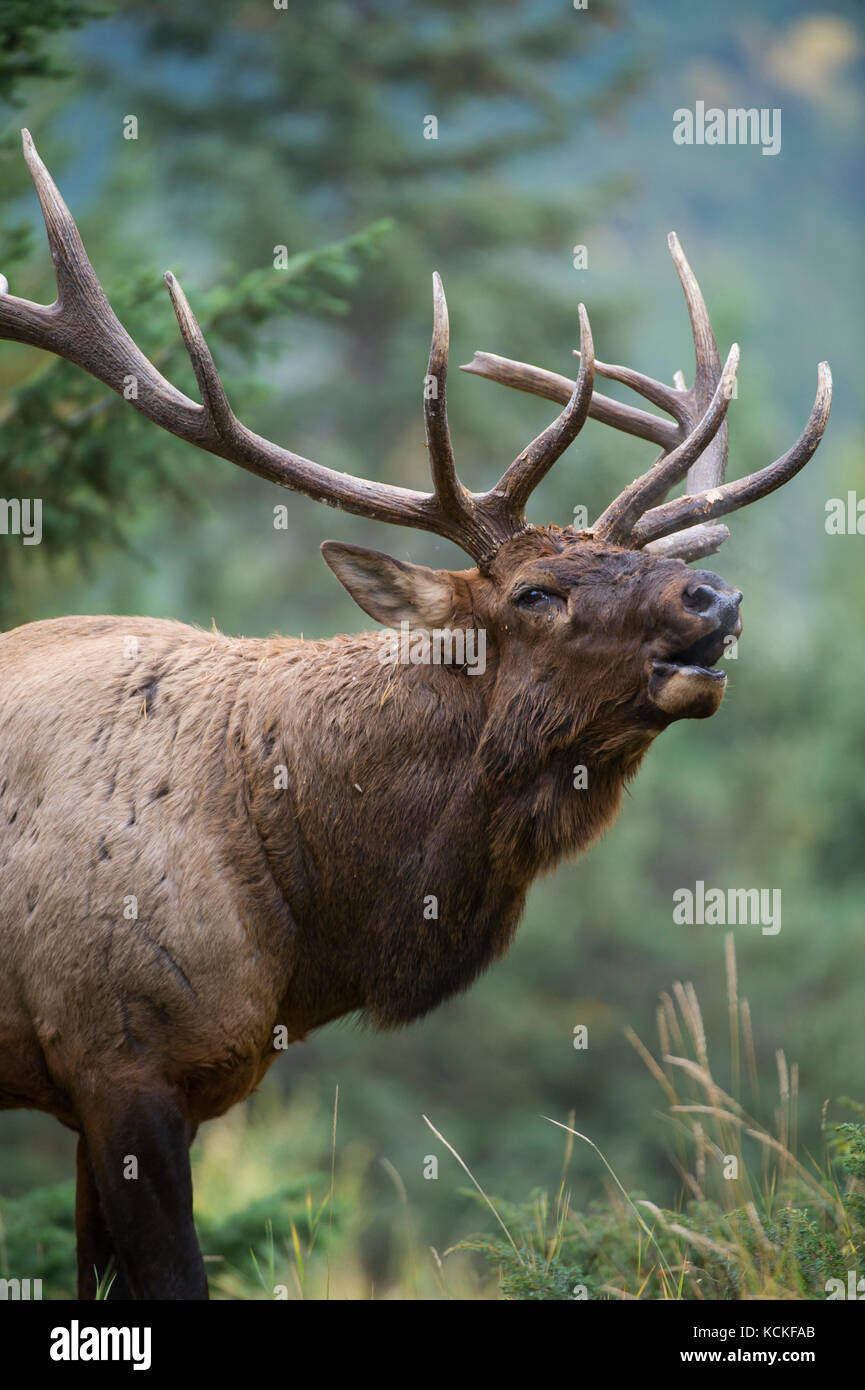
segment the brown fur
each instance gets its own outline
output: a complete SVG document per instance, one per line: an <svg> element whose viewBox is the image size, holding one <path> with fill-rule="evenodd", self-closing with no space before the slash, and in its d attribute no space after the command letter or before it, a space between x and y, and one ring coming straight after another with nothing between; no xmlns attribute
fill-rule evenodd
<svg viewBox="0 0 865 1390"><path fill-rule="evenodd" d="M706 620L683 609L681 595L696 576L678 560L660 560L549 528L508 541L488 572L447 573L400 566L417 601L405 603L415 625L424 623L423 603L449 596L450 624L486 629L487 671L473 676L451 666L382 665L377 633L321 641L234 639L167 620L75 616L28 625L0 637L0 841L3 971L0 975L0 1105L44 1109L85 1134L87 1107L106 1094L170 1094L189 1130L248 1096L274 1059L274 1029L281 1023L291 1039L356 1009L382 1029L405 1023L467 985L510 945L532 878L589 845L615 818L624 784L669 719L646 693L652 656L684 647L706 631ZM511 601L516 585L549 584L563 597L542 614L524 612ZM574 789L573 768L588 766L588 789ZM437 919L423 911L431 895L438 899ZM288 787L273 785L283 767Z"/></svg>

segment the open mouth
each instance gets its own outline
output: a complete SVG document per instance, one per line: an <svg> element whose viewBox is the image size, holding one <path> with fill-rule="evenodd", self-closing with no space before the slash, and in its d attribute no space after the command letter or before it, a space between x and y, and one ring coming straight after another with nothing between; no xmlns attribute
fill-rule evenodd
<svg viewBox="0 0 865 1390"><path fill-rule="evenodd" d="M719 709L726 689L727 677L724 671L716 669L716 664L727 652L727 640L737 638L743 629L739 609L742 593L706 583L687 589L685 607L688 612L699 610L703 617L716 624L711 630L685 647L663 650L652 660L647 692L649 700L670 719L709 717Z"/></svg>
<svg viewBox="0 0 865 1390"><path fill-rule="evenodd" d="M724 652L726 634L721 626L680 651L671 653L663 659L653 660L653 670L659 673L670 673L677 671L686 674L703 676L723 683L727 678L724 672L713 669Z"/></svg>

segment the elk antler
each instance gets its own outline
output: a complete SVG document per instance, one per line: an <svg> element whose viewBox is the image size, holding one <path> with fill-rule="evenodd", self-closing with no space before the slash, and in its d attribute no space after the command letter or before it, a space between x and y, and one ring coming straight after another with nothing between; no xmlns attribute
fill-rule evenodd
<svg viewBox="0 0 865 1390"><path fill-rule="evenodd" d="M140 351L115 315L88 258L75 223L25 129L22 133L24 153L42 208L57 281L57 300L48 307L13 297L0 276L0 337L45 349L80 366L120 394L149 419L176 436L282 486L359 515L429 531L452 540L481 564L489 560L505 539L525 529L524 506L532 490L575 437L585 421L593 393L594 362L591 332L584 306L579 307L581 364L576 381L570 384L560 416L516 459L490 493L472 494L457 478L447 422L445 392L448 350L448 313L440 277L434 276L434 323L424 404L426 432L434 491L428 494L339 473L271 443L246 428L233 413L205 339L178 281L168 272L164 277L203 401L199 405L177 390ZM133 378L136 394L127 392Z"/></svg>
<svg viewBox="0 0 865 1390"><path fill-rule="evenodd" d="M771 493L795 475L810 459L822 439L831 407L832 381L828 363L819 364L817 393L809 420L797 443L778 460L746 478L725 483L728 452L726 413L736 374L739 350L734 344L723 370L705 302L674 232L667 241L686 297L695 348L696 372L693 386L688 391L679 372L672 387L625 367L594 361L596 373L628 386L673 417L676 424L595 393L588 407L588 415L620 431L657 443L664 450L651 468L622 492L603 512L590 533L615 544L690 560L715 552L730 534L726 526L705 524ZM568 379L534 366L479 351L462 370L522 391L557 401L566 399L574 384ZM659 506L664 496L687 472L686 495Z"/></svg>
<svg viewBox="0 0 865 1390"><path fill-rule="evenodd" d="M584 306L580 304L580 366L576 380L480 352L465 370L562 403L562 413L517 457L490 491L478 495L467 490L457 476L447 421L446 386L449 335L447 309L440 277L434 275L434 324L424 398L424 416L433 487L431 495L339 473L271 443L246 428L233 413L205 339L178 281L168 272L164 277L202 398L200 405L179 392L146 358L117 319L86 254L76 226L26 130L22 132L24 153L42 208L57 281L57 297L53 305L38 305L11 295L0 275L0 337L43 348L80 366L120 394L142 414L172 434L288 489L359 515L429 531L452 540L482 565L488 563L504 541L526 529L525 507L533 490L576 436L589 415L627 433L658 443L663 451L653 468L633 483L603 512L592 533L614 543L692 559L717 549L728 534L727 527L704 524L778 488L808 462L823 435L831 401L831 378L827 364L821 364L818 394L807 428L793 449L769 467L738 482L724 484L727 453L726 415L738 361L738 348L732 348L723 372L702 295L673 233L670 246L689 309L698 364L693 388L687 391L679 373L673 388L628 369L595 362L590 325ZM673 416L675 423L593 393L594 371L628 385ZM686 496L657 506L670 489L687 472Z"/></svg>

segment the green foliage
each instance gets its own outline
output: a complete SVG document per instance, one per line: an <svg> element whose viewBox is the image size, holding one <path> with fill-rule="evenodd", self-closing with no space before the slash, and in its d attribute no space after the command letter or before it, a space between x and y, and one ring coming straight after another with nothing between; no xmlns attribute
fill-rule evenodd
<svg viewBox="0 0 865 1390"><path fill-rule="evenodd" d="M55 79L67 75L68 68L59 62L46 47L46 41L56 33L68 33L71 29L79 28L95 17L105 13L105 7L76 0L39 0L38 5L29 0L4 0L0 10L0 102L19 103L24 99L18 89L28 78Z"/></svg>
<svg viewBox="0 0 865 1390"><path fill-rule="evenodd" d="M826 1280L842 1278L860 1265L865 1239L862 1184L865 1179L865 1123L834 1123L826 1129L824 1165L798 1159L795 1150L796 1078L779 1055L780 1108L775 1112L775 1134L750 1116L737 1097L720 1087L710 1063L704 1024L693 987L677 985L658 1018L662 1059L657 1062L634 1034L630 1038L665 1094L676 1143L674 1161L683 1181L676 1208L657 1205L640 1194L629 1195L591 1140L612 1179L606 1200L577 1211L563 1179L554 1203L541 1191L525 1203L491 1202L505 1235L471 1237L457 1247L482 1254L497 1271L504 1299L613 1298L711 1300L754 1298L826 1299ZM727 955L732 1052L750 1049L749 1017L737 996L735 958ZM570 1123L566 1170L574 1138L585 1139ZM669 1038L675 1038L676 1056L669 1054Z"/></svg>
<svg viewBox="0 0 865 1390"><path fill-rule="evenodd" d="M35 1190L23 1198L0 1200L0 1277L42 1279L44 1298L72 1298L75 1292L75 1229L74 1224L75 1182L65 1182Z"/></svg>
<svg viewBox="0 0 865 1390"><path fill-rule="evenodd" d="M0 116L4 108L15 109L22 107L31 83L41 86L58 85L69 76L69 67L58 58L63 38L106 12L104 6L75 0L43 0L37 5L28 0L5 0L0 9ZM6 276L31 253L35 240L30 227L23 223L13 223L7 216L0 220L0 268ZM0 193L4 214L7 196L20 186L15 174L13 161L17 154L17 134L10 136L4 132L0 140Z"/></svg>
<svg viewBox="0 0 865 1390"><path fill-rule="evenodd" d="M597 1292L597 1278L588 1272L596 1262L586 1221L582 1219L582 1240L568 1232L569 1212L561 1190L552 1206L547 1192L537 1189L523 1204L494 1199L494 1204L511 1237L493 1236L474 1236L462 1241L457 1248L481 1254L497 1272L501 1296L507 1300L550 1301L574 1298L576 1287L581 1286L593 1297ZM605 1240L610 1236L609 1214L597 1214L595 1219L598 1238Z"/></svg>
<svg viewBox="0 0 865 1390"><path fill-rule="evenodd" d="M656 1218L649 1250L637 1240L631 1215L612 1202L581 1212L570 1209L565 1200L554 1225L538 1226L549 1199L540 1191L523 1205L494 1202L516 1245L499 1236L474 1236L457 1247L481 1254L497 1272L503 1299L525 1300L664 1298L731 1300L756 1297L826 1300L826 1281L836 1277L846 1282L848 1270L860 1266L865 1237L861 1194L848 1185L838 1201L830 1181L826 1183L824 1203L816 1204L809 1189L792 1184L774 1218L759 1210L754 1221L744 1207L726 1212L718 1203L687 1200L682 1210L654 1208ZM850 1144L854 1167L840 1166L850 1175L865 1162L865 1126L837 1126L856 1133ZM682 1273L681 1281L666 1279L663 1266Z"/></svg>
<svg viewBox="0 0 865 1390"><path fill-rule="evenodd" d="M299 1288L304 1296L313 1253L317 1269L321 1252L319 1242L323 1231L341 1247L344 1216L342 1205L326 1199L313 1209L310 1188L319 1181L317 1176L312 1179L298 1179L254 1199L241 1209L216 1217L203 1215L196 1221L204 1255L216 1261L212 1268L216 1286L235 1296L274 1298L274 1288L280 1284Z"/></svg>
<svg viewBox="0 0 865 1390"><path fill-rule="evenodd" d="M225 1285L237 1297L274 1297L274 1285L286 1281L294 1286L293 1272L297 1268L303 1279L321 1229L324 1212L328 1237L340 1242L344 1220L341 1203L326 1203L313 1212L308 1183L300 1179L251 1200L243 1207L214 1216L198 1215L197 1228L216 1294ZM35 1190L22 1198L0 1200L0 1277L42 1279L44 1299L75 1298L74 1183L68 1182ZM100 1299L105 1297L113 1271L100 1271Z"/></svg>

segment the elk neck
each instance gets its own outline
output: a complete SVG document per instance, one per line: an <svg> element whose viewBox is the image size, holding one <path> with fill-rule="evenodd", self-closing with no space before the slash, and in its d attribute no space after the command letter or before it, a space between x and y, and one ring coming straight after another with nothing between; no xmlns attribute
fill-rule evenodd
<svg viewBox="0 0 865 1390"><path fill-rule="evenodd" d="M484 673L472 677L449 666L382 664L379 633L283 644L259 664L244 705L242 746L233 745L247 789L249 813L297 939L306 1018L363 1009L378 1026L392 1026L423 1014L468 984L511 943L532 878L588 846L615 818L624 783L636 770L649 741L622 734L603 710L563 712L550 706L542 688L528 686L493 656ZM288 992L297 1000L297 979ZM588 781L579 787L581 765Z"/></svg>

